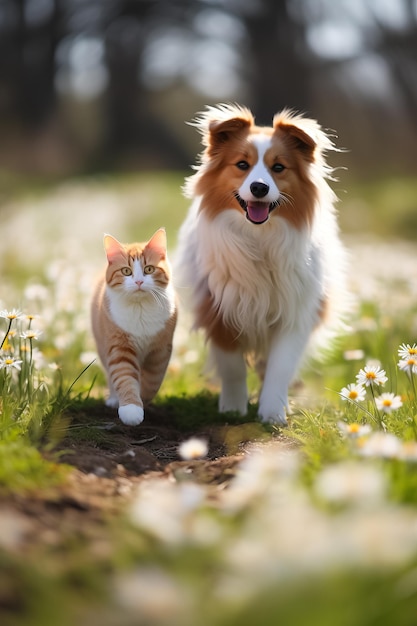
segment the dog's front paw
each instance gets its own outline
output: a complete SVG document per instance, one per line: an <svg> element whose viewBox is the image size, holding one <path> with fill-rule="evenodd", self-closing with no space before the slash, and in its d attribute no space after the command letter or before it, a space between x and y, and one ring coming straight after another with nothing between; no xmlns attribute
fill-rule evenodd
<svg viewBox="0 0 417 626"><path fill-rule="evenodd" d="M219 413L230 412L237 412L241 415L246 415L248 408L248 397L246 387L246 383L242 384L228 386L223 388L219 399Z"/></svg>
<svg viewBox="0 0 417 626"><path fill-rule="evenodd" d="M122 422L126 425L134 426L139 424L143 421L144 417L144 412L143 408L137 405L133 404L128 404L119 407L118 412L119 417Z"/></svg>
<svg viewBox="0 0 417 626"><path fill-rule="evenodd" d="M265 405L260 404L258 411L258 414L262 422L267 423L275 424L281 426L286 426L288 425L286 417L285 407L283 405L281 410L278 410L277 407L269 407Z"/></svg>

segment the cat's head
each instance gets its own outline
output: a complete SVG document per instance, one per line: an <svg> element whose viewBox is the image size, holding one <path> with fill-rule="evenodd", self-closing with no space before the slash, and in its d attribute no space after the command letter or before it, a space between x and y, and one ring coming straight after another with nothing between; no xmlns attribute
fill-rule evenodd
<svg viewBox="0 0 417 626"><path fill-rule="evenodd" d="M123 244L109 234L104 236L104 245L108 262L106 274L106 281L109 287L128 297L138 298L148 293L154 293L166 288L170 281L171 273L169 262L167 258L167 246L165 229L161 228L150 238L149 242L128 244Z"/></svg>

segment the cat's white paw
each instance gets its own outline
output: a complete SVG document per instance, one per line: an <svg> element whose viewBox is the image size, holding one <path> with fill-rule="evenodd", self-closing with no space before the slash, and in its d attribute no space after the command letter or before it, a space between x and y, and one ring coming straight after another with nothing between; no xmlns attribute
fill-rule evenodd
<svg viewBox="0 0 417 626"><path fill-rule="evenodd" d="M110 407L111 408L118 408L119 406L119 401L117 396L115 395L111 395L105 402L106 406Z"/></svg>
<svg viewBox="0 0 417 626"><path fill-rule="evenodd" d="M144 417L144 412L143 408L137 405L133 404L127 404L129 405L120 406L118 410L118 414L121 421L126 425L135 426L133 425L138 425L143 421Z"/></svg>

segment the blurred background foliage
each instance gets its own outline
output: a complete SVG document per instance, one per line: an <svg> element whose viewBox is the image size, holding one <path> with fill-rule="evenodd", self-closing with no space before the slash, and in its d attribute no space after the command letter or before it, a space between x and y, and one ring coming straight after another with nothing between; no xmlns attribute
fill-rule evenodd
<svg viewBox="0 0 417 626"><path fill-rule="evenodd" d="M207 104L223 101L237 101L251 107L259 124L269 124L275 112L286 105L319 119L325 128L337 129L337 144L350 150L336 158L336 164L346 165L354 177L372 179L383 176L414 173L417 160L417 0L185 0L0 0L0 168L3 172L64 177L101 171L128 171L164 169L186 170L199 150L197 134L184 124Z"/></svg>

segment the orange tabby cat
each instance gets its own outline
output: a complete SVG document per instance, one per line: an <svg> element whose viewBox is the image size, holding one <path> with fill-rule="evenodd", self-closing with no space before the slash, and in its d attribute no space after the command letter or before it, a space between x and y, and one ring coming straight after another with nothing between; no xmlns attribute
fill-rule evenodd
<svg viewBox="0 0 417 626"><path fill-rule="evenodd" d="M92 301L92 327L99 355L107 374L110 393L106 405L118 408L118 414L123 424L136 425L142 422L144 417L143 404L151 401L159 389L165 374L172 350L172 343L177 317L176 301L171 276L171 268L167 257L165 229L159 229L147 243L122 244L110 235L104 236L104 245L108 262L106 273L98 283Z"/></svg>

